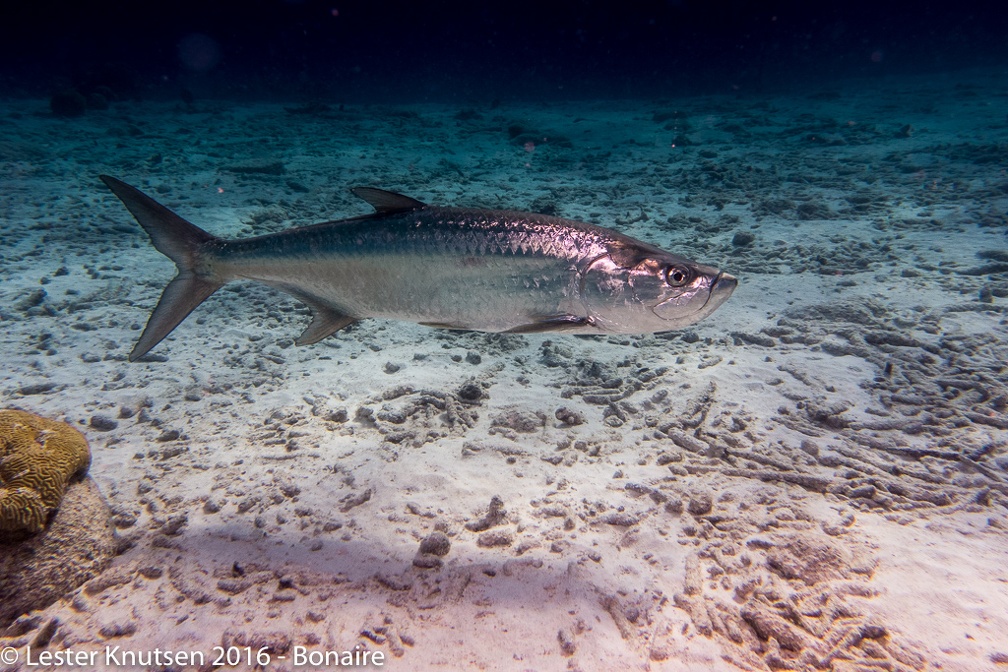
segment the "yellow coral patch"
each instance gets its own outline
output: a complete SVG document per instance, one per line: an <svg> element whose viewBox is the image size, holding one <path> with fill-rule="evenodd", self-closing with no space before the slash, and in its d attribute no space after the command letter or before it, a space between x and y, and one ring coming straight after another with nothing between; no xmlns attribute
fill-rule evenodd
<svg viewBox="0 0 1008 672"><path fill-rule="evenodd" d="M90 450L84 435L66 423L45 418L20 410L0 409L0 531L20 531L37 532L43 528L51 511L58 507L67 484L74 475L85 473L90 464Z"/></svg>

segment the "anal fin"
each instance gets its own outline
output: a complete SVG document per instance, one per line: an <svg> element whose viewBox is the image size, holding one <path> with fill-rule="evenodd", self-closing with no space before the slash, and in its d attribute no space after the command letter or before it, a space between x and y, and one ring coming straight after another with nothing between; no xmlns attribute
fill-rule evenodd
<svg viewBox="0 0 1008 672"><path fill-rule="evenodd" d="M307 305L312 310L312 321L295 341L296 345L300 346L313 344L357 321L357 318L349 316L326 304L309 294L286 287L282 288Z"/></svg>
<svg viewBox="0 0 1008 672"><path fill-rule="evenodd" d="M313 320L296 340L295 344L299 346L313 344L349 325L357 321L356 318L350 317L327 308L321 310L313 308Z"/></svg>

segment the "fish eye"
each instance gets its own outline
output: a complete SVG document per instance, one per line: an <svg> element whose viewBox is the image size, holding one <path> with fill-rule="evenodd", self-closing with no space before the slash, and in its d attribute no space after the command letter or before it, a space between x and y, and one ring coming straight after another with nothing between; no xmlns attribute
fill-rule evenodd
<svg viewBox="0 0 1008 672"><path fill-rule="evenodd" d="M676 266L668 266L665 271L665 280L668 285L672 287L680 287L686 284L690 278L690 274L687 268Z"/></svg>

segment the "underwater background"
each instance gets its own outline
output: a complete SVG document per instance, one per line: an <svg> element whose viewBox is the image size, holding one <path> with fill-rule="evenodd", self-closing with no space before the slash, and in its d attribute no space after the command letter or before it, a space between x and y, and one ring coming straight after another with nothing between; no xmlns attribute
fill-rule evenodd
<svg viewBox="0 0 1008 672"><path fill-rule="evenodd" d="M874 2L385 3L266 1L201 3L39 2L0 9L0 406L64 421L85 434L91 462L38 535L0 538L0 671L68 666L58 655L84 655L92 669L324 669L357 663L403 670L999 670L1008 663L1008 11L994 3ZM293 344L310 319L307 308L283 293L253 283L228 284L139 362L126 359L175 268L97 177L118 176L216 236L240 238L369 213L349 188L374 185L433 204L535 211L606 226L738 276L736 293L711 316L684 330L637 336L516 335L439 330L399 321L364 320L309 347ZM0 424L0 533L15 505L14 443Z"/></svg>

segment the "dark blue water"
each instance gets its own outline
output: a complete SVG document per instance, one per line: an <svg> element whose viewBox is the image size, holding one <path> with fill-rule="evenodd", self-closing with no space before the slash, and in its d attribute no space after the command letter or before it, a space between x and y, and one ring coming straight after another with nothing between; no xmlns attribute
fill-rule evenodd
<svg viewBox="0 0 1008 672"><path fill-rule="evenodd" d="M0 28L0 85L10 91L36 95L74 86L86 94L104 85L120 96L161 97L301 97L349 102L473 102L506 100L675 96L736 91L741 94L791 90L849 77L888 77L1005 64L1008 51L1008 11L994 2L698 2L428 3L301 0L147 3L119 2L60 2L49 0L5 8Z"/></svg>

